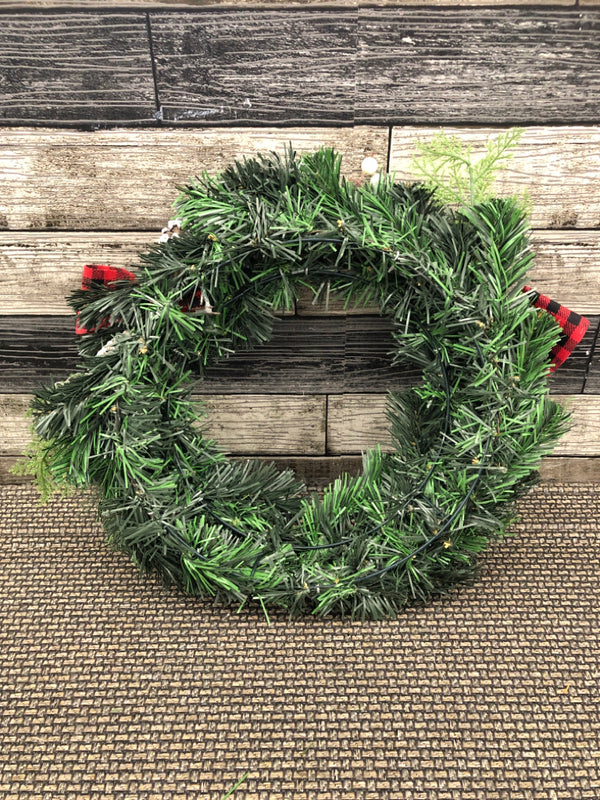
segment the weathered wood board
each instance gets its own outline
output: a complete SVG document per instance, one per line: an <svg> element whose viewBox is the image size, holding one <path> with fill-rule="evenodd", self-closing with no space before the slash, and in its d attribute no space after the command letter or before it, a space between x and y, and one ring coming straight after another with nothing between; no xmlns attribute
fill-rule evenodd
<svg viewBox="0 0 600 800"><path fill-rule="evenodd" d="M149 245L156 242L159 234L155 232L138 233L100 232L2 232L0 234L0 315L69 315L73 313L66 301L66 297L75 289L80 288L83 265L88 264L108 264L112 266L128 268L137 261L138 253L148 249Z"/></svg>
<svg viewBox="0 0 600 800"><path fill-rule="evenodd" d="M79 286L83 264L103 263L127 268L136 263L138 255L157 240L157 232L134 233L112 232L0 232L0 315L43 315L72 313L64 298ZM600 230L561 231L533 230L532 241L536 255L535 266L528 279L538 290L558 299L566 305L585 314L600 314ZM313 302L314 296L309 292L303 292L297 308L299 314L331 316L340 313L364 313L364 309L351 307L344 309L343 304L331 295L329 302Z"/></svg>
<svg viewBox="0 0 600 800"><path fill-rule="evenodd" d="M212 125L221 123L350 124L355 122L355 84L357 52L357 12L344 8L317 8L309 6L300 8L274 9L211 9L188 14L150 13L159 98L165 119L176 122L182 121L205 122Z"/></svg>
<svg viewBox="0 0 600 800"><path fill-rule="evenodd" d="M494 185L500 195L526 194L532 203L531 224L537 228L567 229L574 228L596 228L600 226L600 128L587 126L555 127L530 126L524 129L523 135L510 160ZM411 180L416 176L410 171L416 140L428 141L440 128L417 128L395 127L392 132L389 169L400 179ZM456 128L446 127L445 133L458 136L465 144L471 144L474 156L482 154L489 137L497 135L498 130L489 128Z"/></svg>
<svg viewBox="0 0 600 800"><path fill-rule="evenodd" d="M129 122L154 119L156 111L155 89L146 18L144 14L118 13L103 14L90 9L85 13L53 13L50 9L45 15L12 13L1 17L0 52L2 67L0 74L0 119L8 121L49 120L99 120Z"/></svg>
<svg viewBox="0 0 600 800"><path fill-rule="evenodd" d="M234 455L291 456L357 455L380 443L385 450L389 446L385 409L385 397L381 395L345 395L325 397L316 395L293 396L253 395L249 396L221 395L204 397L208 414L202 425L208 436L213 436L226 451ZM600 457L600 397L557 396L572 412L572 427L557 446L552 456L586 457ZM0 395L0 457L20 455L30 438L29 423L25 416L30 401L30 395ZM326 428L326 401L328 406Z"/></svg>
<svg viewBox="0 0 600 800"><path fill-rule="evenodd" d="M583 314L600 314L600 230L533 231L532 242L536 255L534 267L528 275L528 282L538 290L558 300L566 306Z"/></svg>
<svg viewBox="0 0 600 800"><path fill-rule="evenodd" d="M597 8L515 6L467 7L443 5L307 5L217 6L146 7L122 5L55 8L39 6L5 13L0 49L5 65L0 116L14 122L51 120L94 125L113 121L157 124L164 119L177 124L365 124L428 124L433 118L444 124L456 122L481 124L595 122L600 108L598 42L600 15Z"/></svg>
<svg viewBox="0 0 600 800"><path fill-rule="evenodd" d="M179 10L200 8L206 6L231 6L233 0L19 0L0 0L0 11L9 10L13 11L34 10L42 11L60 6L65 8L98 9L131 7L140 10L151 10L173 8ZM363 7L368 8L376 6L422 6L425 0L236 0L236 6L263 7L314 6L359 8ZM529 6L544 5L576 6L576 0L427 0L427 6L480 6L525 5ZM591 5L598 4L598 0L580 0L578 5Z"/></svg>
<svg viewBox="0 0 600 800"><path fill-rule="evenodd" d="M259 453L266 455L286 455L293 453L304 455L325 455L325 397L317 395L283 396L271 395L213 395L197 399L206 407L206 417L199 424L209 437L214 437L226 452L237 455L248 455ZM13 456L20 454L30 438L30 424L25 415L31 398L28 394L0 395L0 455Z"/></svg>
<svg viewBox="0 0 600 800"><path fill-rule="evenodd" d="M298 152L313 151L320 146L334 147L344 155L343 172L349 178L360 179L362 159L371 152L384 164L388 148L388 132L385 128L355 127L350 129L327 128L246 129L180 130L153 131L128 129L88 132L69 130L18 128L0 130L0 229L45 231L52 230L159 231L173 215L173 205L178 193L176 188L206 170L214 174L234 160L262 151L284 152L291 143Z"/></svg>
<svg viewBox="0 0 600 800"><path fill-rule="evenodd" d="M419 382L421 372L408 364L392 364L390 355L395 349L390 321L385 317L352 315L347 317L287 317L275 320L272 339L252 352L238 352L211 368L201 386L202 393L219 394L234 391L238 394L288 394L317 393L328 394L396 391ZM72 317L0 317L0 391L18 393L32 390L49 380L62 380L77 367L77 350ZM598 333L600 317L591 317L591 325L582 342L551 380L552 392L575 394L590 390L588 384L593 374L589 372L591 352Z"/></svg>
<svg viewBox="0 0 600 800"><path fill-rule="evenodd" d="M600 359L599 344L598 340L600 336L597 336L594 344L592 357L590 362L589 371L585 386L585 391L591 393L600 394Z"/></svg>
<svg viewBox="0 0 600 800"><path fill-rule="evenodd" d="M360 452L379 443L389 448L388 427L385 412L385 395L341 395L328 397L328 406L327 449L330 454L347 454ZM600 456L600 397L581 395L572 396L558 395L554 399L566 406L572 413L572 427L560 441L554 452L554 456Z"/></svg>
<svg viewBox="0 0 600 800"><path fill-rule="evenodd" d="M540 8L422 8L382 8L359 9L359 45L361 56L357 63L356 120L360 122L415 125L437 123L513 124L581 122L597 120L600 82L600 16L596 9L580 10Z"/></svg>
<svg viewBox="0 0 600 800"><path fill-rule="evenodd" d="M24 128L0 130L0 229L39 231L60 230L93 231L160 230L172 214L172 205L177 195L177 187L205 170L215 173L233 160L259 151L284 150L291 142L298 151L312 151L321 145L334 147L344 155L343 166L345 176L359 180L363 156L373 153L381 165L385 165L388 146L388 131L382 128L358 127L347 129L318 129L294 128L282 130L238 129L148 131L125 129L92 132ZM600 228L600 128L588 127L528 127L504 175L497 182L501 193L527 192L532 200L532 225L537 228ZM416 139L430 137L438 129L394 128L392 134L390 168L401 179L410 179L410 164ZM462 128L448 131L483 146L494 130Z"/></svg>

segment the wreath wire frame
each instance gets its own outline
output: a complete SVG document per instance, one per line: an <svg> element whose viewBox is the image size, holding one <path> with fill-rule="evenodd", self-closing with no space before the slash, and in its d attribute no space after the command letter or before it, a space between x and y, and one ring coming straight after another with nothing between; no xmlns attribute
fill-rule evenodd
<svg viewBox="0 0 600 800"><path fill-rule="evenodd" d="M176 584L188 593L240 605L250 600L300 613L368 618L390 617L408 603L421 602L474 577L478 554L512 521L515 498L533 482L540 462L567 427L569 414L548 396L548 354L561 333L551 316L535 309L521 284L533 258L525 214L515 198L497 198L457 208L439 204L431 190L382 177L377 184L356 185L340 177L341 157L331 149L305 155L269 153L231 164L216 178L205 175L183 187L177 206L182 222L141 256L134 273L116 270L105 282L92 277L70 298L78 320L80 363L73 376L37 390L32 403L41 472L60 485L98 488L100 515L112 546L129 553L143 571L157 571L166 584ZM376 303L394 324L394 360L410 361L422 369L421 385L389 395L387 413L394 450L365 452L362 475L338 477L320 496L308 494L292 473L258 461L231 461L198 427L198 410L189 397L194 379L202 379L207 367L235 351L258 346L271 337L275 310L292 307L300 287L308 285L318 294L332 289L350 304Z"/></svg>

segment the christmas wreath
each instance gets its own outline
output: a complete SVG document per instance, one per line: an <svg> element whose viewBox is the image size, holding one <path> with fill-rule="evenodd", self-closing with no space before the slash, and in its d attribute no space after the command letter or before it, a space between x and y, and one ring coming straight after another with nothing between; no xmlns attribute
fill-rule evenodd
<svg viewBox="0 0 600 800"><path fill-rule="evenodd" d="M565 358L586 329L586 320L556 313L564 331L543 308L551 301L523 288L522 280L532 260L526 217L519 200L484 196L487 178L469 166L468 198L441 198L429 183L403 184L381 174L358 185L340 177L340 156L326 148L301 157L273 153L233 163L216 177L202 176L183 188L177 203L178 214L132 272L104 267L86 267L83 287L71 295L79 335L80 366L68 379L37 390L32 405L38 442L36 466L40 480L98 489L102 522L113 545L129 553L143 570L154 570L189 593L240 604L250 599L296 612L377 618L393 614L407 603L421 601L470 577L478 554L511 520L511 504L565 428L568 414L548 397L549 351L555 365ZM198 411L189 398L194 379L201 379L209 365L240 349L256 347L271 337L275 310L293 307L299 286L333 289L350 303L376 302L394 325L394 358L417 364L423 372L420 385L389 396L388 413L393 451L367 451L361 476L342 475L320 495L307 493L292 473L258 461L231 461L198 427ZM367 158L364 171L375 172Z"/></svg>

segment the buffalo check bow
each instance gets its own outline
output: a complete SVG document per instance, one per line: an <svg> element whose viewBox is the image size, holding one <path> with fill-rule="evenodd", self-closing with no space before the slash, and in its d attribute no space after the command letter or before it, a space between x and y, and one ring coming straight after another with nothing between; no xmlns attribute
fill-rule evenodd
<svg viewBox="0 0 600 800"><path fill-rule="evenodd" d="M589 324L589 320L542 294L525 285L522 291L531 293L531 301L534 306L551 314L562 329L562 333L559 341L552 349L550 355L550 372L554 371L565 362L577 345L581 342ZM94 284L100 284L114 287L117 281L135 281L137 276L125 269L112 267L105 265L85 265L83 272L82 289L88 289ZM182 310L187 311L197 310L206 308L212 310L204 300L201 292L196 292L190 303L182 304ZM96 327L86 328L82 326L76 321L75 332L80 335L92 333L110 324L107 319L103 319Z"/></svg>
<svg viewBox="0 0 600 800"><path fill-rule="evenodd" d="M562 329L561 337L550 353L551 373L567 360L575 348L582 340L590 324L589 320L546 296L537 292L526 285L523 289L524 292L532 292L531 299L534 306L552 315Z"/></svg>
<svg viewBox="0 0 600 800"><path fill-rule="evenodd" d="M125 280L136 281L136 276L128 270L120 268L116 268L105 265L85 265L83 271L81 290L88 290L95 284L99 284L114 288L116 282ZM79 314L77 314L75 329L76 334L81 335L92 333L110 324L109 319L102 319L98 325L94 327L87 328L79 324Z"/></svg>

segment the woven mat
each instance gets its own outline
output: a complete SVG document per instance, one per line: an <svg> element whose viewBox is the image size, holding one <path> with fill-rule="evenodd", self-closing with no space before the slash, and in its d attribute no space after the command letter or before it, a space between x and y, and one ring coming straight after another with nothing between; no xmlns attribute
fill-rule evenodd
<svg viewBox="0 0 600 800"><path fill-rule="evenodd" d="M270 625L255 607L238 613L161 589L156 580L141 577L125 556L108 551L92 510L80 499L56 500L41 508L31 487L0 488L0 797L4 800L130 800L218 800L247 773L233 800L476 800L542 798L600 798L600 650L598 643L600 593L600 485L541 485L521 503L523 518L515 527L516 537L496 543L484 557L480 581L424 608L410 610L391 621L359 623L271 616Z"/></svg>

